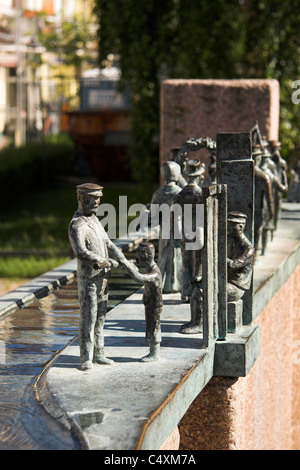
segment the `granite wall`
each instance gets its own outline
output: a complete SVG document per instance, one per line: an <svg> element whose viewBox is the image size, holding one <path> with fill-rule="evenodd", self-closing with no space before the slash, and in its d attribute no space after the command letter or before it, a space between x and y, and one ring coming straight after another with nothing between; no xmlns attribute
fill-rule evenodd
<svg viewBox="0 0 300 470"><path fill-rule="evenodd" d="M187 138L211 137L214 141L218 132L249 132L257 119L262 135L273 141L278 138L279 118L279 84L277 80L263 79L231 80L200 80L196 79L186 80L171 79L163 82L161 88L160 139L160 163L169 159L172 148L180 147ZM203 152L202 158L204 162L207 155Z"/></svg>

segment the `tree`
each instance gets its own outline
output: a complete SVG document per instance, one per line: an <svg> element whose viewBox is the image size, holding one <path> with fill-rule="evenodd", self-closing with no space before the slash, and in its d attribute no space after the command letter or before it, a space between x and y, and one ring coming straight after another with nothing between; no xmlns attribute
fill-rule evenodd
<svg viewBox="0 0 300 470"><path fill-rule="evenodd" d="M296 0L285 2L277 0L215 0L211 2L202 0L95 0L95 11L99 18L99 57L100 63L111 53L118 54L120 67L122 75L121 86L129 88L132 94L131 118L132 124L132 140L130 155L134 175L137 180L144 179L146 173L151 182L158 167L159 95L161 80L165 78L277 78L281 86L281 138L285 155L300 142L296 125L298 108L293 104L291 98L292 92L291 83L300 76L300 68L299 59L300 45L299 41L300 13Z"/></svg>
<svg viewBox="0 0 300 470"><path fill-rule="evenodd" d="M295 0L284 2L277 0L249 0L244 2L247 35L245 37L245 59L243 65L243 71L247 77L264 78L276 78L280 83L281 94L280 123L280 135L283 145L283 153L290 162L295 154L295 147L300 145L299 128L299 107L293 103L292 98L293 89L291 84L300 77L300 64L299 60L300 50L300 38L299 34L300 22L300 16L299 3Z"/></svg>
<svg viewBox="0 0 300 470"><path fill-rule="evenodd" d="M133 175L137 180L141 180L147 173L149 181L153 181L153 177L157 171L158 147L157 143L159 111L159 88L162 70L166 65L168 69L172 63L169 56L169 50L165 45L174 41L173 35L175 31L173 23L173 0L160 1L154 0L149 1L122 0L118 1L100 0L96 2L96 12L98 12L101 32L99 36L100 64L111 53L118 54L120 58L119 64L122 74L121 87L130 89L132 99L131 112L132 134L132 143L130 149L130 158Z"/></svg>
<svg viewBox="0 0 300 470"><path fill-rule="evenodd" d="M52 25L44 15L39 15L40 19L40 30L38 34L38 38L40 42L46 49L48 51L58 55L60 59L65 65L79 67L83 61L89 60L89 55L86 48L86 43L93 38L89 32L87 23L80 18L74 17L72 22L68 21L63 21L58 25Z"/></svg>

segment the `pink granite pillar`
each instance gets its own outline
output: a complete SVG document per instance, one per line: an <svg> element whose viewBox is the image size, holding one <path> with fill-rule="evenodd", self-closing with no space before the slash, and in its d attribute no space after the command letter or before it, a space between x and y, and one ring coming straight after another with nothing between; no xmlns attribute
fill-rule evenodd
<svg viewBox="0 0 300 470"><path fill-rule="evenodd" d="M272 141L278 139L279 120L279 81L272 79L251 79L217 80L213 79L203 80L193 79L187 80L171 79L163 82L161 89L160 153L160 163L169 159L171 149L178 147L188 138L211 137L214 141L218 132L249 132L255 121L257 120L262 134Z"/></svg>

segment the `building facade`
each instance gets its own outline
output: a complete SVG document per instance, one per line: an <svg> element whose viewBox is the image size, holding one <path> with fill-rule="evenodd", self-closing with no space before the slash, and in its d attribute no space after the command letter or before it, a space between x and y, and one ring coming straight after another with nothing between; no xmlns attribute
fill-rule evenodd
<svg viewBox="0 0 300 470"><path fill-rule="evenodd" d="M97 42L96 38L97 24L93 17L93 0L1 0L0 7L0 148L10 143L21 145L39 137L42 133L46 134L59 132L61 124L60 119L61 108L76 107L79 103L79 81L82 71L95 65L97 60Z"/></svg>

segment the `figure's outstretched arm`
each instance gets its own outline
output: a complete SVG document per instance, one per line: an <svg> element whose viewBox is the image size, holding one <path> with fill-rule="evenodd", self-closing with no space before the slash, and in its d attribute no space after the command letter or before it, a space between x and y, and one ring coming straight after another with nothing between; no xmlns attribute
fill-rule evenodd
<svg viewBox="0 0 300 470"><path fill-rule="evenodd" d="M150 274L143 274L139 272L137 267L131 262L126 259L126 263L122 263L123 265L127 270L129 274L135 281L140 283L143 284L152 280L155 280L157 276L156 273Z"/></svg>
<svg viewBox="0 0 300 470"><path fill-rule="evenodd" d="M108 238L107 239L106 241L108 250L109 257L121 264L123 265L127 260L125 256L121 250Z"/></svg>

